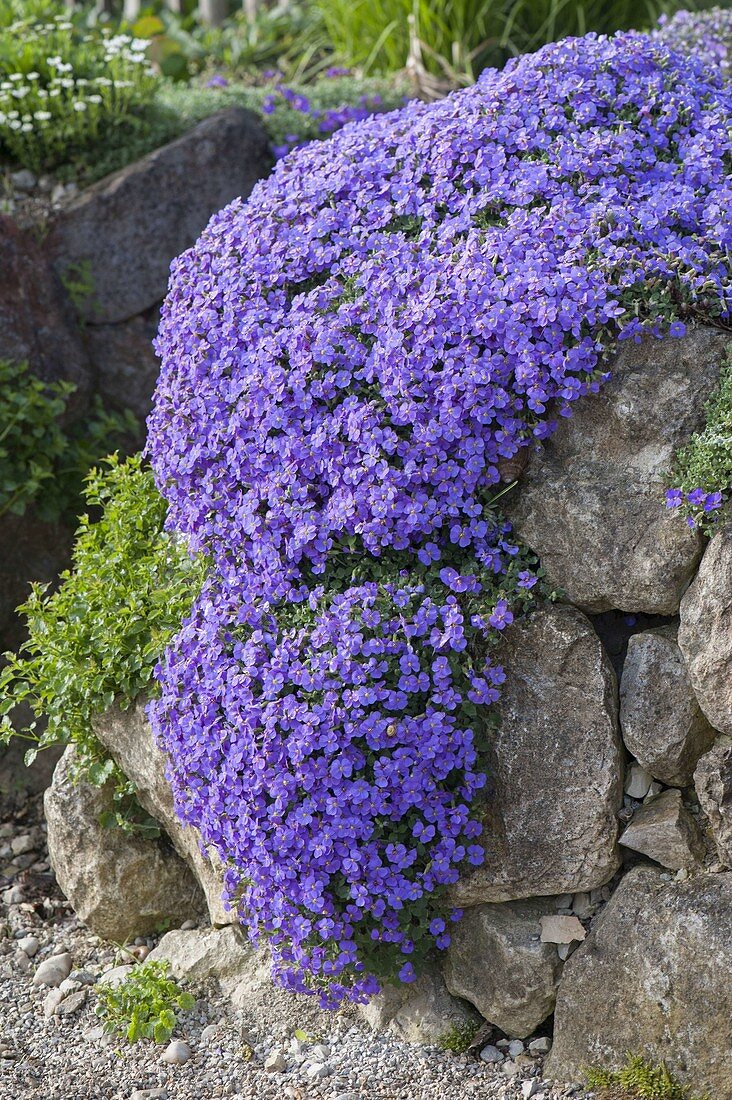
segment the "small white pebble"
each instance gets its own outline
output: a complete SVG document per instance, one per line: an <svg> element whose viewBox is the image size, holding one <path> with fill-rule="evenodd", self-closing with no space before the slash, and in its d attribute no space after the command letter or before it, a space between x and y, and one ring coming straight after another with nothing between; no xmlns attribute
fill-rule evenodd
<svg viewBox="0 0 732 1100"><path fill-rule="evenodd" d="M191 1058L192 1052L188 1044L180 1040L172 1040L161 1056L161 1060L169 1064L184 1064Z"/></svg>

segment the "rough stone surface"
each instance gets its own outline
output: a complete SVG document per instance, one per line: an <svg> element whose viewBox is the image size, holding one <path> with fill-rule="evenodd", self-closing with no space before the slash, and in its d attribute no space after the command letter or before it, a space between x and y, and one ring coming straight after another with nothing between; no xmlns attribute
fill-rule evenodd
<svg viewBox="0 0 732 1100"><path fill-rule="evenodd" d="M645 855L669 869L678 870L693 866L704 859L704 846L698 827L690 814L683 805L680 791L668 789L664 791L637 809L620 839L621 845Z"/></svg>
<svg viewBox="0 0 732 1100"><path fill-rule="evenodd" d="M572 418L563 419L540 453L534 453L518 489L504 507L519 536L538 553L551 581L563 591L569 601L592 613L613 609L671 615L678 610L680 598L694 571L702 551L701 537L664 506L665 480L676 448L705 423L704 405L717 381L729 335L702 326L680 339L625 344L611 366L612 378L598 393L577 403Z"/></svg>
<svg viewBox="0 0 732 1100"><path fill-rule="evenodd" d="M485 828L481 841L486 853L485 864L462 877L452 892L452 900L461 906L593 889L609 881L619 865L616 815L622 803L622 748L618 733L615 676L601 644L585 615L573 608L553 605L508 628L500 657L508 675L502 692L500 729L490 733L488 772L490 782L484 810Z"/></svg>
<svg viewBox="0 0 732 1100"><path fill-rule="evenodd" d="M203 908L203 899L197 883L183 860L163 841L125 834L118 829L106 829L99 822L100 815L112 806L110 787L100 788L72 780L76 749L68 747L56 768L52 784L44 796L50 858L59 884L79 916L95 934L116 942L155 931L166 920L180 922Z"/></svg>
<svg viewBox="0 0 732 1100"><path fill-rule="evenodd" d="M242 109L232 107L205 120L183 136L89 188L62 209L46 243L60 273L75 264L87 267L94 291L80 308L85 320L100 323L114 323L131 318L158 303L165 295L171 261L194 243L212 215L235 198L248 196L256 181L269 173L271 162L267 138L256 116Z"/></svg>
<svg viewBox="0 0 732 1100"><path fill-rule="evenodd" d="M694 781L699 801L709 820L712 833L722 865L732 868L732 738L720 736L710 751L703 756L699 762L694 777Z"/></svg>
<svg viewBox="0 0 732 1100"><path fill-rule="evenodd" d="M732 874L698 876L684 883L663 883L658 870L642 866L626 875L585 942L566 964L557 1000L553 1048L546 1066L547 1075L557 1081L581 1081L583 1068L591 1064L619 1069L630 1051L640 1051L653 1063L664 1062L692 1091L722 1100L732 1099L732 932Z"/></svg>
<svg viewBox="0 0 732 1100"><path fill-rule="evenodd" d="M712 744L715 734L699 705L677 641L677 629L669 626L637 634L630 638L620 686L620 719L623 738L628 749L652 776L667 785L685 787L691 783L694 769L699 758Z"/></svg>
<svg viewBox="0 0 732 1100"><path fill-rule="evenodd" d="M541 942L546 943L565 945L583 941L586 937L586 932L581 922L576 916L567 914L557 915L553 914L541 917Z"/></svg>
<svg viewBox="0 0 732 1100"><path fill-rule="evenodd" d="M209 859L201 853L199 831L182 824L175 813L171 789L165 774L167 758L157 745L145 713L145 701L140 699L126 711L115 706L94 722L95 733L125 774L135 785L137 798L145 810L160 823L176 850L193 872L204 892L212 925L224 925L234 923L234 917L225 909L221 899L223 884L223 872L216 853L212 852Z"/></svg>
<svg viewBox="0 0 732 1100"><path fill-rule="evenodd" d="M57 988L69 976L73 964L71 955L67 952L63 952L45 959L38 965L33 978L33 985Z"/></svg>
<svg viewBox="0 0 732 1100"><path fill-rule="evenodd" d="M122 412L129 409L138 419L140 426L139 446L145 441L145 421L151 410L153 394L159 372L159 362L151 345L157 331L158 311L153 310L148 314L113 325L88 325L85 334L89 355L97 377L98 391L107 408Z"/></svg>
<svg viewBox="0 0 732 1100"><path fill-rule="evenodd" d="M148 957L148 961L168 960L172 974L176 977L198 982L214 977L222 984L241 981L243 972L250 970L257 955L240 930L232 925L221 928L210 928L190 930L176 930L166 933Z"/></svg>
<svg viewBox="0 0 732 1100"><path fill-rule="evenodd" d="M384 986L383 990L366 1005L359 1008L359 1013L374 1031L379 1032L390 1029L406 1042L430 1045L440 1045L457 1034L463 1035L468 1031L477 1031L480 1024L480 1017L473 1007L464 1000L451 995L442 976L436 968L428 968L415 983Z"/></svg>
<svg viewBox="0 0 732 1100"><path fill-rule="evenodd" d="M538 899L495 905L483 905L469 909L454 927L445 962L445 981L450 992L471 1002L486 1020L512 1036L523 1038L531 1034L553 1011L561 966L555 946L540 942L541 918L552 910L551 901Z"/></svg>
<svg viewBox="0 0 732 1100"><path fill-rule="evenodd" d="M713 727L722 733L732 737L732 525L727 525L714 536L706 550L697 575L684 597L681 605L678 641L688 667L692 684L701 708Z"/></svg>

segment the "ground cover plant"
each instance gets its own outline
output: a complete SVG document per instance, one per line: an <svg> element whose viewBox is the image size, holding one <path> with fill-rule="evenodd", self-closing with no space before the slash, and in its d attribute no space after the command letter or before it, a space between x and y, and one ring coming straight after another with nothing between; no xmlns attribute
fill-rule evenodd
<svg viewBox="0 0 732 1100"><path fill-rule="evenodd" d="M157 345L163 364L148 445L158 487L169 504L168 526L209 561L204 587L156 672L161 694L148 713L169 757L177 812L219 850L227 866L226 892L254 940L268 940L277 977L287 988L319 993L325 1005L370 996L384 973L412 981L426 952L447 946L453 918L444 893L463 867L482 861L479 795L485 780L480 752L503 676L491 644L537 591L536 572L495 509L506 459L552 434L558 417L605 382L609 355L621 339L683 335L690 323L729 316L730 92L721 75L644 35L565 41L519 60L444 101L374 118L285 158L245 205L236 201L214 218L194 248L175 263Z"/></svg>
<svg viewBox="0 0 732 1100"><path fill-rule="evenodd" d="M628 1055L625 1065L619 1071L610 1071L602 1069L589 1069L586 1074L587 1084L597 1092L600 1100L694 1100L688 1089L680 1084L664 1065L654 1066L639 1055Z"/></svg>
<svg viewBox="0 0 732 1100"><path fill-rule="evenodd" d="M124 1036L131 1044L145 1038L159 1043L167 1042L173 1034L179 1011L188 1011L195 1006L195 998L170 977L168 963L151 961L135 967L119 984L99 983L94 987L98 1000L96 1012L101 1019L106 1033Z"/></svg>

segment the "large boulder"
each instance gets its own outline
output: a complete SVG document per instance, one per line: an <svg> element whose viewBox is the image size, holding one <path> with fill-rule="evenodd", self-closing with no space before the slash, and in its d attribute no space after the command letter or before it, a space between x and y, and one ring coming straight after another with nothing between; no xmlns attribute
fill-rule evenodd
<svg viewBox="0 0 732 1100"><path fill-rule="evenodd" d="M98 391L106 407L119 412L131 411L138 420L140 431L138 446L142 446L145 438L145 421L152 408L152 398L159 371L159 363L153 348L158 322L158 310L152 310L149 315L143 315L115 325L87 325L85 334L88 351L97 376Z"/></svg>
<svg viewBox="0 0 732 1100"><path fill-rule="evenodd" d="M165 922L181 923L200 914L204 904L200 889L188 867L164 840L145 838L102 826L100 816L112 808L112 793L109 785L99 788L74 778L76 750L69 746L57 765L52 782L44 797L50 859L59 884L77 914L96 935L117 942L156 931Z"/></svg>
<svg viewBox="0 0 732 1100"><path fill-rule="evenodd" d="M658 870L639 866L623 879L586 941L566 963L555 1010L554 1045L547 1064L547 1074L558 1081L581 1081L586 1066L617 1068L623 1065L629 1052L641 1053L652 1063L662 1062L692 1090L722 1100L732 1099L732 937L732 874L698 876L684 883L662 881Z"/></svg>
<svg viewBox="0 0 732 1100"><path fill-rule="evenodd" d="M462 906L589 890L607 883L619 866L616 815L622 804L623 754L618 732L616 679L605 652L588 619L578 609L552 605L509 627L499 656L507 672L500 705L499 729L490 732L488 770L490 787L483 810L485 826L481 842L486 852L483 865L464 875L452 891L452 902Z"/></svg>
<svg viewBox="0 0 732 1100"><path fill-rule="evenodd" d="M693 687L702 710L714 728L725 735L732 736L732 525L726 525L712 539L704 555L697 575L681 602L678 642L687 664Z"/></svg>
<svg viewBox="0 0 732 1100"><path fill-rule="evenodd" d="M620 839L621 845L646 856L665 867L677 871L683 868L691 868L704 860L704 844L696 822L683 804L680 790L668 789L655 796L637 809Z"/></svg>
<svg viewBox="0 0 732 1100"><path fill-rule="evenodd" d="M271 167L268 139L256 116L240 108L231 108L211 116L183 136L83 191L78 198L63 208L46 242L59 273L77 267L89 275L92 291L80 307L85 320L97 323L112 323L126 320L157 304L165 295L171 261L192 245L212 215L234 199L249 194L257 180L267 175Z"/></svg>
<svg viewBox="0 0 732 1100"><path fill-rule="evenodd" d="M695 767L700 757L713 743L715 733L700 708L677 641L677 630L668 626L639 633L630 638L620 686L620 720L623 739L628 749L654 778L667 785L685 787L691 783Z"/></svg>
<svg viewBox="0 0 732 1100"><path fill-rule="evenodd" d="M699 762L694 777L695 788L702 808L708 817L711 831L721 862L728 867L732 867L732 738L720 736L710 751L703 756Z"/></svg>
<svg viewBox="0 0 732 1100"><path fill-rule="evenodd" d="M700 326L681 339L651 340L625 344L612 365L612 378L597 395L584 398L531 461L517 492L505 505L518 535L538 553L551 581L563 591L569 601L591 613L615 609L673 615L702 554L702 537L664 506L665 481L676 449L705 423L705 404L717 382L729 337L724 332Z"/></svg>
<svg viewBox="0 0 732 1100"><path fill-rule="evenodd" d="M541 918L553 912L553 904L548 900L528 900L506 904L477 906L468 910L452 930L452 941L447 953L444 970L447 987L452 993L471 1002L486 1020L513 1037L523 1038L533 1032L553 1011L561 965L555 944L541 942Z"/></svg>
<svg viewBox="0 0 732 1100"><path fill-rule="evenodd" d="M235 916L225 908L221 899L223 888L223 868L215 852L203 853L200 835L196 829L181 822L175 811L171 789L166 776L167 758L157 745L145 713L145 700L141 699L125 710L115 706L94 722L94 732L126 776L134 783L138 800L145 810L160 823L178 853L192 870L204 893L213 925L235 924Z"/></svg>

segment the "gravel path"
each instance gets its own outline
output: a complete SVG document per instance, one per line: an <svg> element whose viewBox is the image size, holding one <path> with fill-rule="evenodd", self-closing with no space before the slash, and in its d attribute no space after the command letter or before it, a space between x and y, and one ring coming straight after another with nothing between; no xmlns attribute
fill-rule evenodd
<svg viewBox="0 0 732 1100"><path fill-rule="evenodd" d="M118 949L90 934L70 912L48 867L38 799L13 818L0 824L0 1100L211 1100L226 1097L242 1100L402 1100L554 1100L571 1096L584 1100L592 1095L579 1088L554 1088L541 1075L541 1059L525 1054L498 1067L481 1061L478 1050L462 1057L405 1043L390 1035L374 1036L349 1013L323 1017L322 1029L309 1031L306 1042L284 1032L276 1017L253 1018L230 1008L212 982L191 990L198 997L194 1010L180 1016L175 1038L185 1042L190 1058L183 1064L170 1065L160 1061L164 1048L145 1041L132 1045L104 1034L94 1013L96 998L91 987L99 976L121 961ZM74 961L64 999L56 1007L57 991L33 985L33 974L44 959L68 951ZM265 1071L265 1060L279 1054L277 1070ZM155 940L136 941L143 956Z"/></svg>

